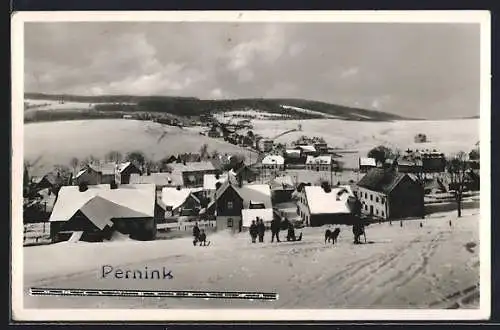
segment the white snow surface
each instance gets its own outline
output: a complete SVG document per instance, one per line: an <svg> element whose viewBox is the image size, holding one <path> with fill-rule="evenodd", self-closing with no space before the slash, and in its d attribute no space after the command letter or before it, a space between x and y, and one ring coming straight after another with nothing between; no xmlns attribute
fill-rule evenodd
<svg viewBox="0 0 500 330"><path fill-rule="evenodd" d="M96 243L58 244L24 248L24 289L33 286L75 288L174 290L189 289L193 290L254 291L278 292L278 301L238 301L185 299L93 297L78 299L71 297L35 297L24 294L25 308L283 308L305 308L309 309L346 308L479 308L479 209L468 209L459 220L455 212L436 214L423 220L407 220L400 228L400 222L372 224L366 230L368 244L354 245L351 228L342 226L338 242L335 246L323 243L325 227L298 229L297 234L302 230L304 239L300 242L270 243L270 233L266 232L265 243L252 244L248 233L232 234L226 232L208 233L209 247L193 247L190 237L163 241L141 242L131 240ZM105 264L124 269L165 269L172 270L173 280L143 280L102 278L102 268ZM282 231L280 235L283 240L286 233Z"/></svg>

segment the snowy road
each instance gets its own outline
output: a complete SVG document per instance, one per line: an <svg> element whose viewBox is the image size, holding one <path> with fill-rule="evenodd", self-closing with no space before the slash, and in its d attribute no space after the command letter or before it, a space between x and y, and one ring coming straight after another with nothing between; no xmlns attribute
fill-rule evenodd
<svg viewBox="0 0 500 330"><path fill-rule="evenodd" d="M219 234L211 236L212 246L205 248L192 246L189 239L180 239L141 243L137 242L81 243L75 244L61 243L56 245L25 248L25 292L32 287L174 290L188 289L193 290L252 291L278 292L278 301L237 301L159 298L73 297L35 297L25 294L25 308L302 308L311 309L334 308L479 308L479 210L466 210L462 219L456 219L455 212L439 214L422 221L422 228L419 220L405 221L402 228L398 222L369 225L367 229L368 244L352 245L352 234L349 227L343 227L337 246L325 245L323 241L324 228L304 228L304 241L291 243L269 243L269 233L264 244L250 244L247 234L234 236ZM102 279L102 265L125 269L152 269L165 267L172 271L173 280Z"/></svg>

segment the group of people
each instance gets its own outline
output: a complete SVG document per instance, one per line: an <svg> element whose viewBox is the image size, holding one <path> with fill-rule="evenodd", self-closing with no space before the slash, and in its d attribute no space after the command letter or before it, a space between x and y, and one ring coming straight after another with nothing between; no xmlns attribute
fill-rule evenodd
<svg viewBox="0 0 500 330"><path fill-rule="evenodd" d="M263 220L259 218L255 219L250 226L249 231L252 241L252 243L256 243L257 237L258 237L260 243L264 242L266 227ZM270 242L274 242L275 237L277 242L281 242L279 235L281 228L281 222L277 219L272 219L270 227L272 236ZM288 230L286 239L289 241L300 241L302 238L302 232L297 239L295 233L295 229L293 225L289 220L285 218L285 223Z"/></svg>
<svg viewBox="0 0 500 330"><path fill-rule="evenodd" d="M193 245L197 246L197 243L200 243L200 245L206 246L206 235L204 229L200 230L198 226L198 224L197 222L193 228L193 235L194 239L193 241Z"/></svg>
<svg viewBox="0 0 500 330"><path fill-rule="evenodd" d="M258 236L258 238L260 243L264 242L264 237L266 228L264 223L262 219L259 219L257 216L257 220L253 220L251 225L249 229L249 231L252 241L252 243L256 243L256 240Z"/></svg>

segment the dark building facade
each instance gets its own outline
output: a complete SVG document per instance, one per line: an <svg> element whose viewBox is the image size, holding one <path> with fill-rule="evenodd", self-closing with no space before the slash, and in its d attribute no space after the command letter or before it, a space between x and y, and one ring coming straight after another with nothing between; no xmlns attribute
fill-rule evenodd
<svg viewBox="0 0 500 330"><path fill-rule="evenodd" d="M424 202L424 188L412 175L405 173L401 173L392 168L387 169L372 169L358 182L357 195L362 204L362 213L375 218L390 219L397 219L413 217L422 217L425 215Z"/></svg>

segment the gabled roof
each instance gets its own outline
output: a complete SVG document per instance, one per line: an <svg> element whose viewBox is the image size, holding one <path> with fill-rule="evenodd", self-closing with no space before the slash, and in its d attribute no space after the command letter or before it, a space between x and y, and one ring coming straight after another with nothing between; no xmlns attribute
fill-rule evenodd
<svg viewBox="0 0 500 330"><path fill-rule="evenodd" d="M270 183L271 189L277 190L282 189L294 189L294 184L293 180L291 176L287 175L288 176L278 176L273 179Z"/></svg>
<svg viewBox="0 0 500 330"><path fill-rule="evenodd" d="M376 168L370 170L357 184L358 186L374 191L383 193L388 194L399 184L404 177L409 175L404 173L400 173L392 170L388 170Z"/></svg>
<svg viewBox="0 0 500 330"><path fill-rule="evenodd" d="M130 162L123 162L125 163L121 163L117 165L116 170L119 173L121 173L130 166L136 166L134 165Z"/></svg>
<svg viewBox="0 0 500 330"><path fill-rule="evenodd" d="M135 173L131 174L130 179L130 184L153 184L157 186L184 186L183 178L181 173L170 173L162 172L160 173L150 173L150 175L142 175Z"/></svg>
<svg viewBox="0 0 500 330"><path fill-rule="evenodd" d="M203 188L206 190L215 190L216 188L216 183L218 182L222 183L226 181L228 178L228 173L224 173L219 176L219 179L217 179L215 174L204 174L203 181Z"/></svg>
<svg viewBox="0 0 500 330"><path fill-rule="evenodd" d="M359 157L359 165L362 166L371 166L376 167L376 159L374 158L365 157L361 157L360 159Z"/></svg>
<svg viewBox="0 0 500 330"><path fill-rule="evenodd" d="M266 164L266 165L270 164L275 165L283 165L284 163L284 159L282 156L278 155L266 155L262 161L262 164Z"/></svg>
<svg viewBox="0 0 500 330"><path fill-rule="evenodd" d="M78 186L63 186L60 190L49 221L68 221L76 212L80 210L89 218L93 217L96 219L108 219L124 217L154 217L155 193L155 186L146 184L138 185L129 184L119 185L117 189L110 189L110 185L106 184L100 185L90 185L86 191L80 192Z"/></svg>
<svg viewBox="0 0 500 330"><path fill-rule="evenodd" d="M299 148L304 151L312 152L316 152L316 148L312 145L300 145L296 147Z"/></svg>
<svg viewBox="0 0 500 330"><path fill-rule="evenodd" d="M183 205L190 196L194 199L199 203L200 202L198 198L192 194L194 192L188 188L182 188L178 190L177 188L166 187L162 189L161 201L164 207L170 206L174 210Z"/></svg>
<svg viewBox="0 0 500 330"><path fill-rule="evenodd" d="M349 198L354 196L350 186L343 186L332 188L330 192L326 193L322 186L305 186L304 189L309 209L311 214L347 214L351 212L348 202Z"/></svg>
<svg viewBox="0 0 500 330"><path fill-rule="evenodd" d="M95 171L98 172L102 173L102 175L114 175L116 170L116 163L112 162L107 162L109 163L92 163L88 164L89 167Z"/></svg>
<svg viewBox="0 0 500 330"><path fill-rule="evenodd" d="M187 162L185 166L183 163L173 163L169 164L173 171L182 172L190 172L203 171L214 170L216 169L212 163L212 162L207 161L203 161L201 162Z"/></svg>
<svg viewBox="0 0 500 330"><path fill-rule="evenodd" d="M247 184L240 187L232 180L230 175L230 179L224 182L220 188L216 192L216 199L223 195L226 190L230 187L235 190L236 194L243 200L243 208L249 208L250 202L255 203L263 203L266 208L272 208L271 193L270 186L266 184ZM215 199L208 205L209 209L215 203Z"/></svg>

